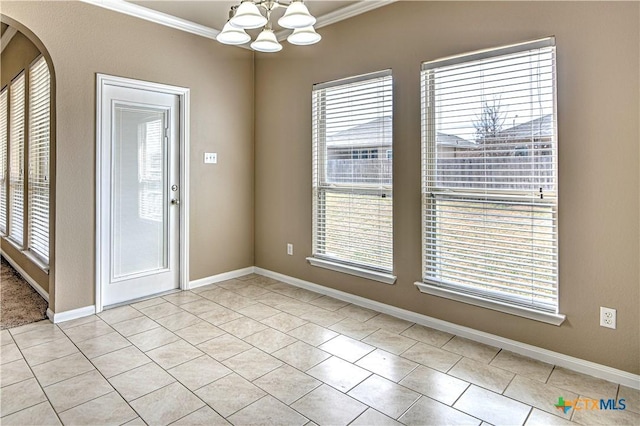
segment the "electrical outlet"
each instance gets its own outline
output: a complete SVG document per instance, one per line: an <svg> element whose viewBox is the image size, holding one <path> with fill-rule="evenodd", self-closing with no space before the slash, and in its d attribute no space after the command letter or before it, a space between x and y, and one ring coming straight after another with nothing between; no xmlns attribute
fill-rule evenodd
<svg viewBox="0 0 640 426"><path fill-rule="evenodd" d="M600 326L613 329L616 329L616 310L611 308L604 307L600 307Z"/></svg>
<svg viewBox="0 0 640 426"><path fill-rule="evenodd" d="M287 254L289 255L293 255L293 244L289 243L287 243Z"/></svg>

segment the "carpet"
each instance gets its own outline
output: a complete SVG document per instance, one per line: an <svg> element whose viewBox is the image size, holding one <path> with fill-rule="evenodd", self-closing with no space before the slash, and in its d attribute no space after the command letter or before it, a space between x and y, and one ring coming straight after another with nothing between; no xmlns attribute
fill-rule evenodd
<svg viewBox="0 0 640 426"><path fill-rule="evenodd" d="M1 258L0 271L0 329L4 329L11 328L45 319L48 304L22 277L4 258Z"/></svg>

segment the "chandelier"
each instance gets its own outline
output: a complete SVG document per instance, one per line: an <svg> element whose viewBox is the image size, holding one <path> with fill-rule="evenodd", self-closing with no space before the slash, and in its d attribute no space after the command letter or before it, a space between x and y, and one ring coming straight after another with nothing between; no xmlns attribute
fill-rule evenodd
<svg viewBox="0 0 640 426"><path fill-rule="evenodd" d="M271 18L271 12L278 8L287 8L284 14L278 21L278 25L287 29L293 29L292 33L286 38L288 42L295 45L310 45L319 42L321 37L312 26L316 23L316 18L311 15L302 0L294 0L290 2L275 0L244 0L238 5L232 6L229 15L229 19L216 39L223 44L238 45L244 44L250 41L251 37L245 30L263 27L257 38L249 45L252 49L261 52L279 52L283 47L278 41L272 27ZM261 13L260 9L264 9L265 15Z"/></svg>

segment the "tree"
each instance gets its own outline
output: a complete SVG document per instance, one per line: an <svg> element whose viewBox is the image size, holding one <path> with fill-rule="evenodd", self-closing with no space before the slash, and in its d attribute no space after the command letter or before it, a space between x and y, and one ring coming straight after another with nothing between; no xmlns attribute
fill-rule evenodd
<svg viewBox="0 0 640 426"><path fill-rule="evenodd" d="M500 111L501 107L499 100L494 100L490 102L485 101L481 113L473 123L476 130L476 141L482 141L488 138L496 137L502 130L506 114Z"/></svg>

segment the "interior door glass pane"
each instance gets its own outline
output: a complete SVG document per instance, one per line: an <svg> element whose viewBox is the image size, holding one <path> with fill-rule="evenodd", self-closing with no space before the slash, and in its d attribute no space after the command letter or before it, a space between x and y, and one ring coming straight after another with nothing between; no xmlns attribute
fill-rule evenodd
<svg viewBox="0 0 640 426"><path fill-rule="evenodd" d="M117 104L114 108L113 175L112 201L113 233L112 256L112 278L116 278L168 268L167 189L166 152L163 134L165 119L165 110Z"/></svg>

